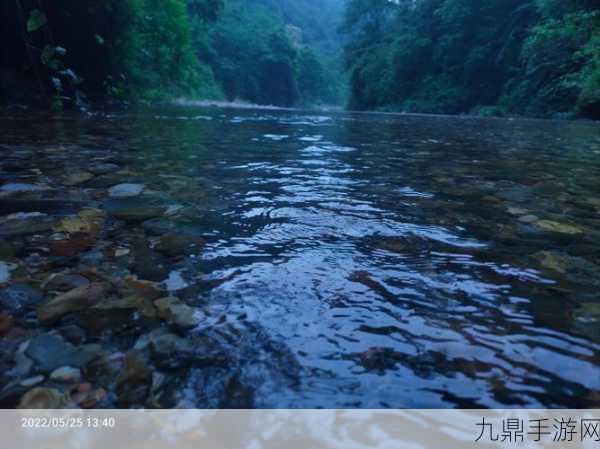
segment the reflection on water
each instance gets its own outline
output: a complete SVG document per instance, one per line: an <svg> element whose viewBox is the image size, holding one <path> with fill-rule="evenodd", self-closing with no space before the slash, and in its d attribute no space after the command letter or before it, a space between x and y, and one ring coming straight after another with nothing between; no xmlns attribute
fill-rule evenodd
<svg viewBox="0 0 600 449"><path fill-rule="evenodd" d="M76 145L94 151L114 151L131 160L136 177L185 211L169 224L182 231L191 226L209 241L203 253L174 261L169 279L174 289L196 284L208 286L195 296L204 320L196 332L217 332L238 356L233 367L242 385L251 390L255 407L587 407L600 405L600 126L589 123L358 114L321 114L303 112L181 108L157 113L37 122L26 137L14 131L10 139ZM200 384L211 391L211 378L224 372L210 368L192 368L186 382L190 400L199 406L215 406L199 394ZM1 127L23 131L19 120L5 120Z"/></svg>

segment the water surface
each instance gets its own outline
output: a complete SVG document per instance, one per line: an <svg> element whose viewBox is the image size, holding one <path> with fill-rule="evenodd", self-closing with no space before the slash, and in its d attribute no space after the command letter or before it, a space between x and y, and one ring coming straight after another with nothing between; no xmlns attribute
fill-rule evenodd
<svg viewBox="0 0 600 449"><path fill-rule="evenodd" d="M287 111L176 108L167 110L60 119L3 118L1 143L85 149L91 157L108 154L128 159L136 179L185 209L185 214L170 223L182 232L192 227L209 242L203 253L172 262L169 288L203 286L187 300L204 316L200 328L190 332L216 332L236 355L236 363L223 367L196 367L187 372L182 390L194 406L219 406L210 397L220 389L215 379L235 371L240 386L233 395L247 395L254 407L587 407L600 405L600 126L594 123ZM128 224L124 232L144 232L141 224Z"/></svg>

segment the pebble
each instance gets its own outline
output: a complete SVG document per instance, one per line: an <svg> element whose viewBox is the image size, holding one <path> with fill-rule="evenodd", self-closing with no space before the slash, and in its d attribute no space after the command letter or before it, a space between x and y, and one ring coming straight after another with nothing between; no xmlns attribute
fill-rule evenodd
<svg viewBox="0 0 600 449"><path fill-rule="evenodd" d="M43 294L38 290L26 284L16 283L12 283L7 287L0 290L0 305L5 308L13 312L19 311L24 308L38 304L43 298Z"/></svg>
<svg viewBox="0 0 600 449"><path fill-rule="evenodd" d="M126 198L133 197L137 196L141 194L145 187L144 185L139 184L127 183L119 184L114 186L109 189L108 193L111 198Z"/></svg>
<svg viewBox="0 0 600 449"><path fill-rule="evenodd" d="M58 368L50 373L50 379L59 382L63 382L67 383L72 382L79 382L81 379L81 373L80 369L67 366Z"/></svg>
<svg viewBox="0 0 600 449"><path fill-rule="evenodd" d="M4 263L5 262L0 262L0 284L8 282L10 279L10 272L8 264Z"/></svg>
<svg viewBox="0 0 600 449"><path fill-rule="evenodd" d="M38 375L22 380L19 385L27 388L30 388L41 383L46 379L43 375Z"/></svg>
<svg viewBox="0 0 600 449"><path fill-rule="evenodd" d="M67 399L66 396L56 389L46 388L34 388L27 392L21 399L18 408L23 409L60 409L65 407L67 403Z"/></svg>

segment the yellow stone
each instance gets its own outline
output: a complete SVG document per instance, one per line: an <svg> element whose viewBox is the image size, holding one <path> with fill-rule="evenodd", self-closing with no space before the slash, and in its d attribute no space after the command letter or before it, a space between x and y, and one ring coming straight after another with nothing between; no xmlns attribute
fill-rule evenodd
<svg viewBox="0 0 600 449"><path fill-rule="evenodd" d="M584 231L578 227L574 225L547 220L539 220L534 223L535 226L543 230L552 232L568 234L580 234Z"/></svg>

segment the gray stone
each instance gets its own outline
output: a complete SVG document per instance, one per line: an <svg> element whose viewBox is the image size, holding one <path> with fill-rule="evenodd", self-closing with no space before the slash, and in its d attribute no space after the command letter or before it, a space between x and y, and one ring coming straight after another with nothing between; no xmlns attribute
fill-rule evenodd
<svg viewBox="0 0 600 449"><path fill-rule="evenodd" d="M73 382L77 382L81 380L81 371L80 369L68 366L55 369L50 375L50 379L59 382L63 382L68 383Z"/></svg>
<svg viewBox="0 0 600 449"><path fill-rule="evenodd" d="M0 289L0 307L7 309L13 312L15 312L23 308L35 305L43 299L43 294L38 290L25 284L13 283L4 289Z"/></svg>
<svg viewBox="0 0 600 449"><path fill-rule="evenodd" d="M0 186L0 192L7 194L33 192L43 190L47 188L47 187L32 184L20 183L8 183Z"/></svg>
<svg viewBox="0 0 600 449"><path fill-rule="evenodd" d="M143 198L126 198L128 199L117 200L113 199L106 202L105 207L106 212L111 216L120 220L136 222L139 221L143 221L162 216L168 207L160 205L153 205L151 201Z"/></svg>
<svg viewBox="0 0 600 449"><path fill-rule="evenodd" d="M83 276L74 274L57 274L49 278L44 285L44 290L66 291L71 290L76 288L85 287L89 285L90 281Z"/></svg>
<svg viewBox="0 0 600 449"><path fill-rule="evenodd" d="M137 196L141 194L145 187L145 186L141 184L127 183L123 183L114 186L110 188L108 193L111 198L126 198L133 197Z"/></svg>
<svg viewBox="0 0 600 449"><path fill-rule="evenodd" d="M12 237L16 236L43 233L51 230L56 223L56 219L40 213L19 213L11 215L0 221L0 236L5 237Z"/></svg>
<svg viewBox="0 0 600 449"><path fill-rule="evenodd" d="M87 345L76 347L64 341L61 337L47 333L43 333L31 339L25 353L30 358L35 362L35 368L40 372L51 372L61 367L68 366L78 368L82 367L101 355L100 353L101 349L98 345Z"/></svg>

